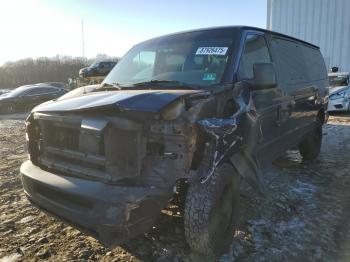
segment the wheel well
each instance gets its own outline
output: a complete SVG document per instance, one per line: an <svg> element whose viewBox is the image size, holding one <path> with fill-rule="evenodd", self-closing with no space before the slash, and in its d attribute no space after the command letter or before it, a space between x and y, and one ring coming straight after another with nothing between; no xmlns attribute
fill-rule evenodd
<svg viewBox="0 0 350 262"><path fill-rule="evenodd" d="M199 135L197 141L197 146L196 150L192 159L191 168L191 169L195 170L198 169L199 165L201 164L206 146L206 143L211 142L212 142L212 138L208 136L208 134L202 131L199 131ZM223 119L231 117L238 110L237 105L233 99L225 100L225 104L221 112L218 117Z"/></svg>

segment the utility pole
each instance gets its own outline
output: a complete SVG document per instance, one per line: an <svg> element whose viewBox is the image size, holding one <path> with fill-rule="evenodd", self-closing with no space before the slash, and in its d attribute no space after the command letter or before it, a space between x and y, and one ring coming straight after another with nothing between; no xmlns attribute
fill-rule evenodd
<svg viewBox="0 0 350 262"><path fill-rule="evenodd" d="M83 59L85 58L85 53L84 38L84 28L83 19L82 22L81 26L83 27L81 27L82 31L82 45Z"/></svg>

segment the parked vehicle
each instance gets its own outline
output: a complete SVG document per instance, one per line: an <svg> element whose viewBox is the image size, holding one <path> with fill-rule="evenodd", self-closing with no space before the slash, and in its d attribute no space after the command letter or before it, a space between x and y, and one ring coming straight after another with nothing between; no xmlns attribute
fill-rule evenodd
<svg viewBox="0 0 350 262"><path fill-rule="evenodd" d="M0 95L2 95L10 92L12 90L10 89L0 89Z"/></svg>
<svg viewBox="0 0 350 262"><path fill-rule="evenodd" d="M231 242L238 214L240 179L244 180L257 191L264 192L263 171L267 169L271 161L290 148L298 147L304 160L313 160L319 155L322 138L322 126L326 120L328 76L319 47L288 36L252 27L221 27L179 33L148 40L133 47L114 68L100 86L90 86L91 92L84 94L84 88L79 89L76 94L43 104L34 109L27 121L27 139L30 159L22 164L20 171L25 192L29 199L40 207L89 233L107 245L117 245L134 237L150 228L160 212L173 199L175 190L179 205L184 204L184 228L187 241L191 249L206 255L220 254Z"/></svg>
<svg viewBox="0 0 350 262"><path fill-rule="evenodd" d="M65 89L59 88L53 86L41 84L36 84L34 85L27 85L19 87L15 89L10 92L0 95L0 113L9 113L30 111L35 106L42 103L59 97L67 92Z"/></svg>
<svg viewBox="0 0 350 262"><path fill-rule="evenodd" d="M56 87L63 89L66 89L66 84L62 82L45 82L43 83L39 83L40 86L40 84L43 85L48 85Z"/></svg>
<svg viewBox="0 0 350 262"><path fill-rule="evenodd" d="M328 111L350 111L350 94L349 73L347 72L341 72L337 73L329 73L329 80L330 84L329 97Z"/></svg>
<svg viewBox="0 0 350 262"><path fill-rule="evenodd" d="M113 68L116 64L116 62L110 61L99 61L101 62L96 62L91 65L88 67L80 69L79 74L80 77L85 78L102 76L106 76Z"/></svg>

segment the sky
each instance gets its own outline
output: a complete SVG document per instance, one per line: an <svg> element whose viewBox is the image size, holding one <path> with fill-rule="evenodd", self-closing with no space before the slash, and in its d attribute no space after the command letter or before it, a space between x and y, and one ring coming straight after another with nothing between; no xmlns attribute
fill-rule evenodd
<svg viewBox="0 0 350 262"><path fill-rule="evenodd" d="M139 1L133 0L38 0L0 0L0 65L8 61L14 61L25 58L46 56L51 57L58 55L77 56L83 56L82 31L82 20L84 24L85 57L89 58L94 57L98 54L106 54L112 56L121 56L134 45L144 40L162 35L185 30L207 27L230 25L248 25L266 28L266 0L251 0L247 1L239 0L217 0L213 1L205 0L178 0L174 1L148 0Z"/></svg>

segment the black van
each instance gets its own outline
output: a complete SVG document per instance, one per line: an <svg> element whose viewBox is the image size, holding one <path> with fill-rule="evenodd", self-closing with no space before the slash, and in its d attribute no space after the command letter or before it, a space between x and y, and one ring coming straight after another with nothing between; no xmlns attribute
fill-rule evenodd
<svg viewBox="0 0 350 262"><path fill-rule="evenodd" d="M238 214L240 180L244 180L256 190L263 191L263 172L273 160L290 148L298 147L303 158L308 161L317 158L320 151L322 136L322 125L327 121L328 80L323 58L318 47L303 41L284 35L252 27L233 26L197 30L169 35L148 40L133 47L114 68L100 86L89 87L89 94L84 88L62 98L36 107L27 120L27 134L30 159L21 166L21 176L25 192L29 199L40 207L91 234L107 245L115 245L127 241L150 228L160 212L174 198L179 199L178 205L184 204L184 230L189 245L193 250L208 255L221 254L231 241Z"/></svg>

